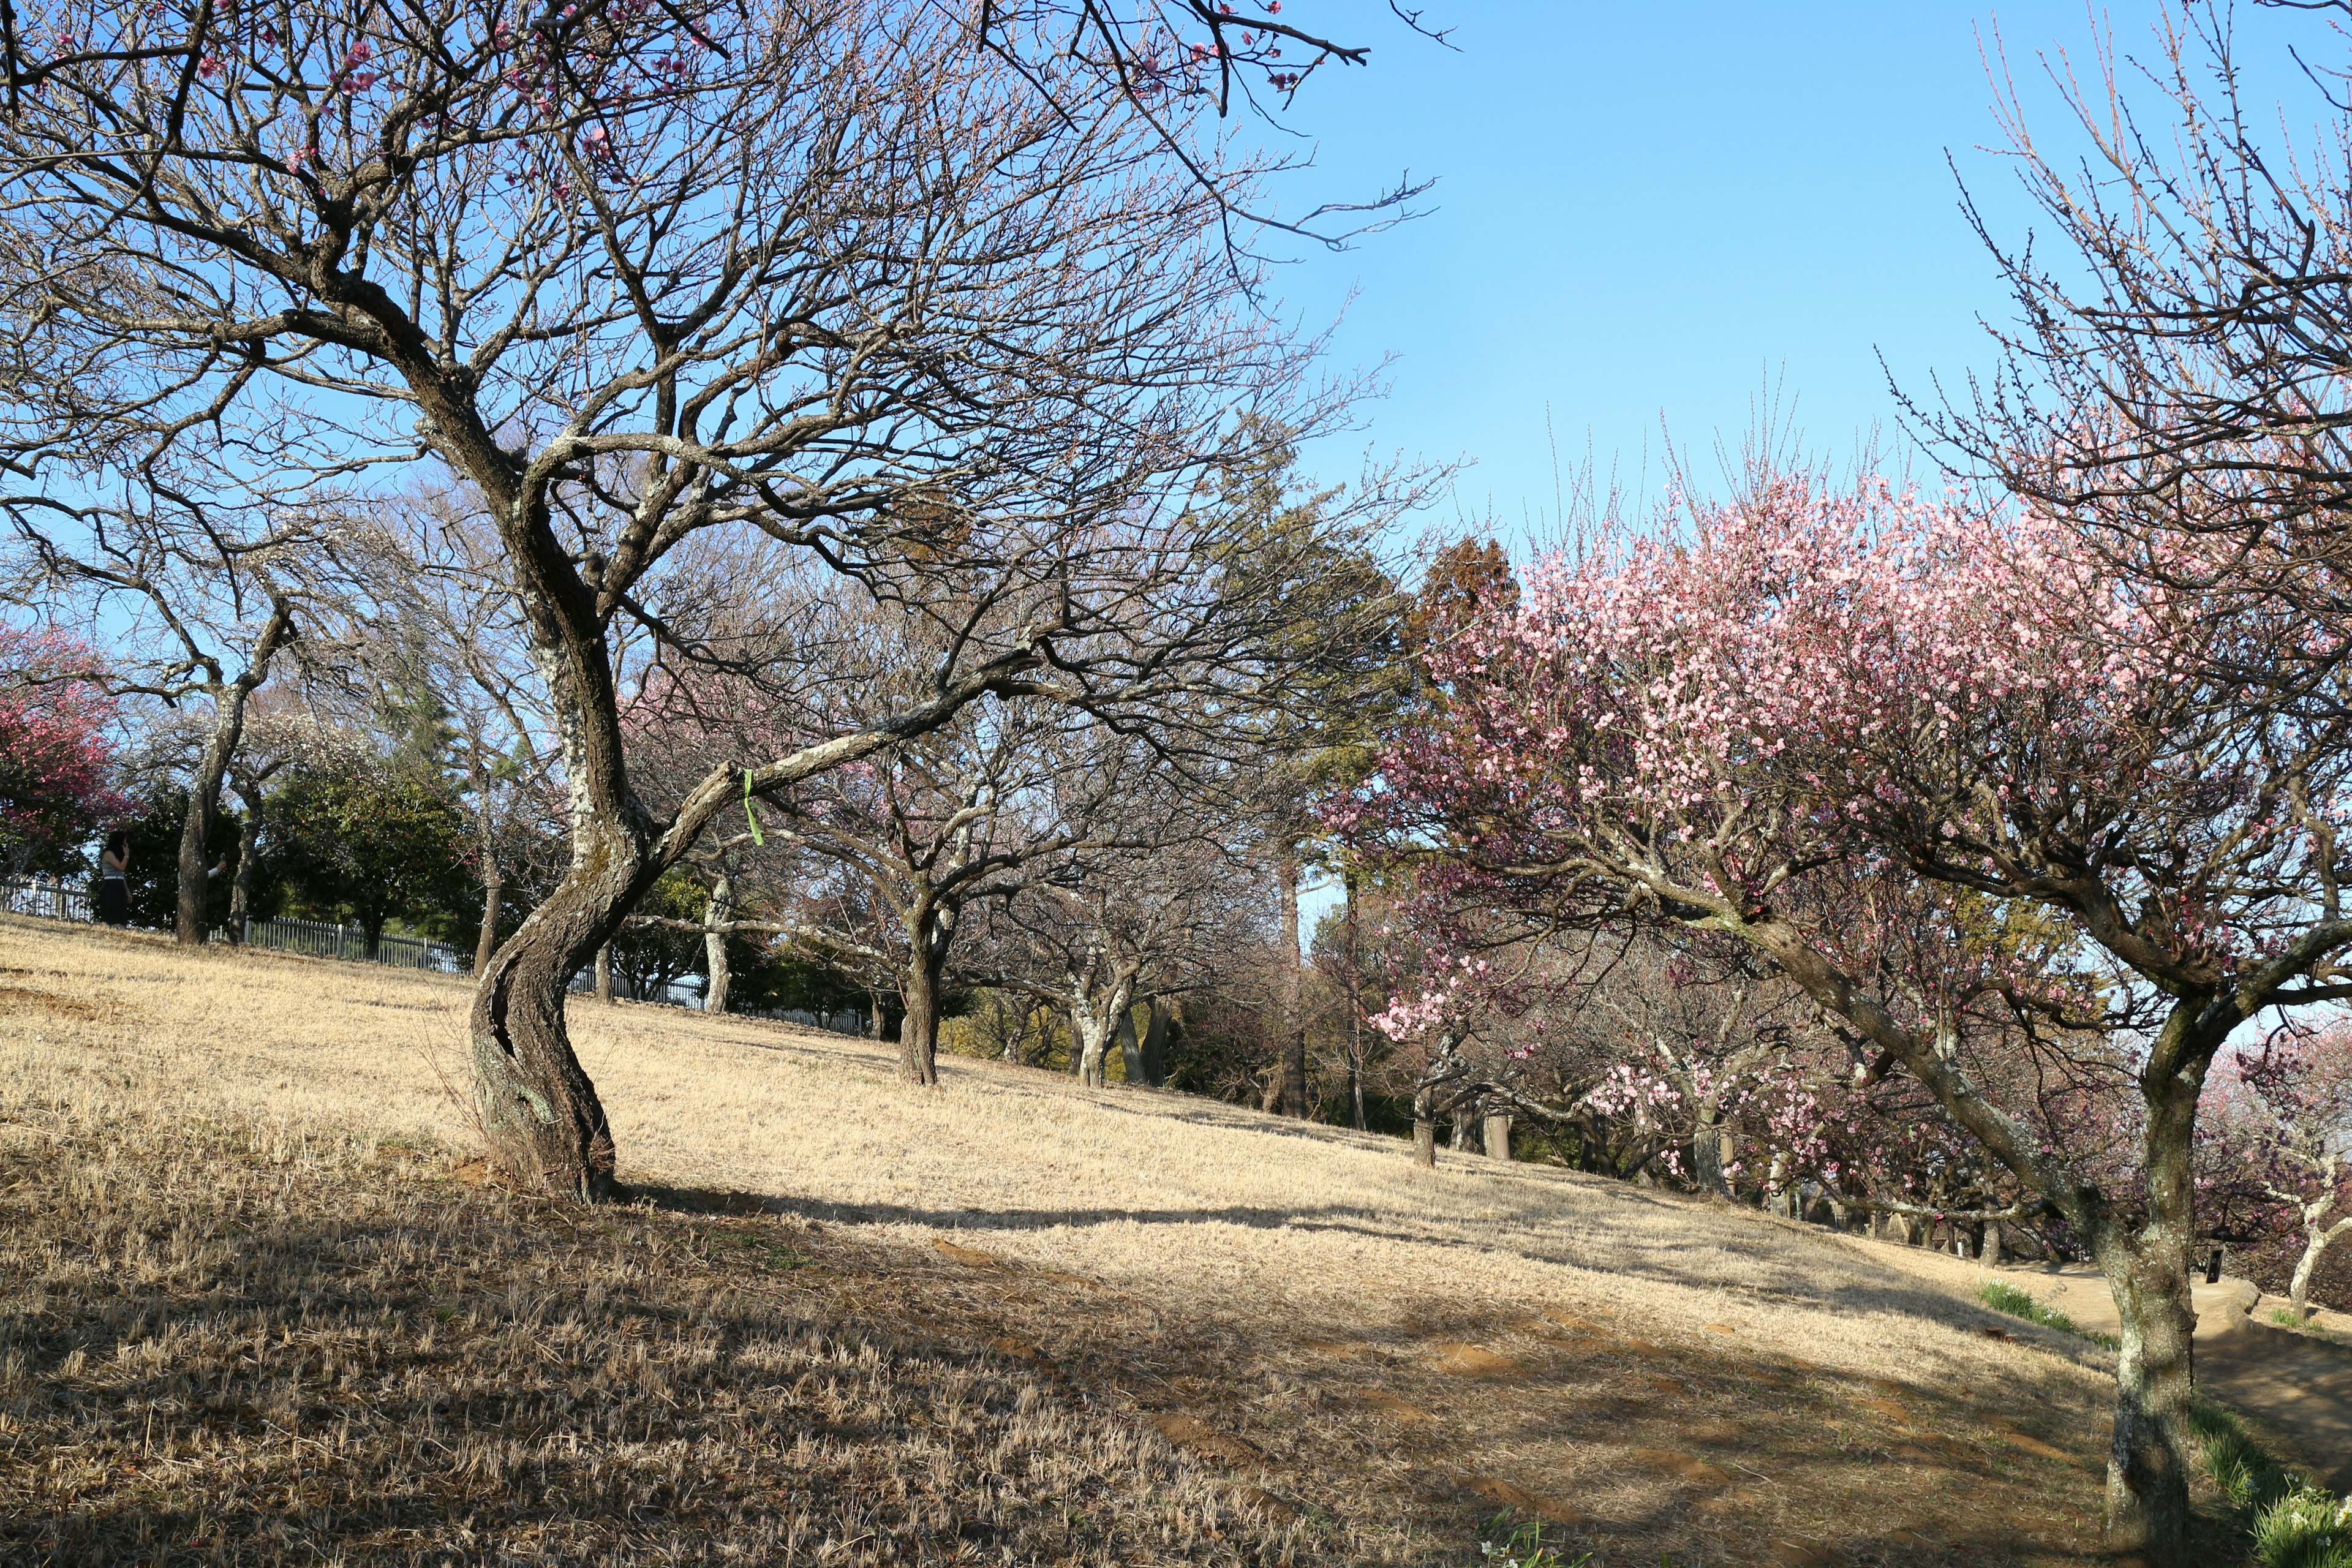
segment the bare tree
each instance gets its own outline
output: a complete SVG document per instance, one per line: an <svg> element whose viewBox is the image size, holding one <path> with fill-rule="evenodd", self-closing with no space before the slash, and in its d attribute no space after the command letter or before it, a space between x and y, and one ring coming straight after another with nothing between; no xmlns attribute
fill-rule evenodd
<svg viewBox="0 0 2352 1568"><path fill-rule="evenodd" d="M236 754L250 702L297 636L297 605L333 594L318 523L239 509L183 505L165 494L142 506L76 505L47 498L11 509L12 533L0 555L5 597L32 608L51 623L84 626L115 648L107 683L117 695L151 698L174 710L202 704L202 734L186 770L187 796L178 852L176 934L184 946L205 941L206 882L224 782Z"/></svg>
<svg viewBox="0 0 2352 1568"><path fill-rule="evenodd" d="M362 563L362 589L334 606L344 669L362 681L428 696L446 731L470 827L470 860L483 897L473 972L485 973L497 946L509 887L545 886L547 848L565 835L555 719L530 655L529 629L503 580L501 546L487 520L460 495L444 491L390 503L346 534L345 552Z"/></svg>
<svg viewBox="0 0 2352 1568"><path fill-rule="evenodd" d="M1163 790L1145 792L1125 804L1125 842L1072 857L1059 876L1027 889L993 921L998 983L1051 1003L1066 1012L1072 1030L1072 1070L1085 1084L1103 1085L1110 1049L1132 1026L1133 1006L1203 987L1234 947L1262 935L1262 887L1247 845L1232 842L1228 819L1214 808Z"/></svg>
<svg viewBox="0 0 2352 1568"><path fill-rule="evenodd" d="M614 1190L611 1131L562 1022L565 984L719 813L930 729L990 692L1108 704L1114 689L1264 668L1226 656L1264 633L1271 556L1297 541L1239 542L1182 501L1206 463L1231 455L1236 406L1319 428L1337 404L1299 395L1303 357L1264 319L1233 308L1242 272L1220 237L1223 208L1115 80L1094 72L1010 68L941 8L832 0L782 11L583 5L520 26L445 0L358 11L309 3L269 15L109 0L19 47L18 94L0 138L15 288L6 305L12 347L44 364L78 353L89 374L44 383L0 436L20 472L129 437L171 446L187 482L294 503L389 465L468 488L488 521L557 724L572 829L571 868L483 973L471 1030L482 1117L500 1168L538 1189L594 1199ZM630 786L614 649L618 626L661 638L665 564L686 539L715 528L757 530L834 572L883 584L910 612L975 630L953 641L914 705L868 715L786 754L733 759L658 817ZM1218 161L1217 191L1247 190L1250 168Z"/></svg>

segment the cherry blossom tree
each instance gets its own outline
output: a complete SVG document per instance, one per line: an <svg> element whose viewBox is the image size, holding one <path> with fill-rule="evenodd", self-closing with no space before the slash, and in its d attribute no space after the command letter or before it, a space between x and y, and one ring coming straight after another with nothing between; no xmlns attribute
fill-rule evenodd
<svg viewBox="0 0 2352 1568"><path fill-rule="evenodd" d="M2108 1503L2115 1532L2168 1563L2186 1561L2189 1325L2186 1274L2196 1229L2193 1163L2198 1107L2214 1056L2248 1019L2347 994L2339 826L2352 757L2342 720L2314 705L2284 714L2248 672L2299 658L2313 632L2305 619L2253 602L2131 585L2073 528L2044 519L1768 472L1730 505L1694 508L1672 532L1599 529L1591 549L1540 563L1517 610L1480 617L1431 661L1446 701L1394 749L1357 807L1359 830L1435 853L1423 882L1438 894L1570 927L1700 930L1740 942L1853 1037L1858 1084L1904 1073L2036 1201L2053 1207L2105 1273L2124 1322ZM2079 1110L2119 1088L2132 1113L2119 1124Z"/></svg>
<svg viewBox="0 0 2352 1568"><path fill-rule="evenodd" d="M15 877L35 868L58 869L107 818L131 811L131 803L113 787L113 746L110 732L119 717L117 704L101 674L101 665L90 647L58 635L0 626L0 868Z"/></svg>

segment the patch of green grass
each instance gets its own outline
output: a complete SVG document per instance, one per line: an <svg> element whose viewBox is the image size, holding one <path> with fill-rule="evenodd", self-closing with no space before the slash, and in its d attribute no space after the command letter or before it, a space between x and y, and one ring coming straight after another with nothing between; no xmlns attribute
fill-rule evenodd
<svg viewBox="0 0 2352 1568"><path fill-rule="evenodd" d="M2305 1326L2304 1319L2290 1307L2273 1309L2270 1314L2271 1321L2280 1326L2299 1329Z"/></svg>
<svg viewBox="0 0 2352 1568"><path fill-rule="evenodd" d="M2250 1436L2240 1419L2231 1411L2200 1398L2192 1404L2189 1419L2210 1476L2249 1531L2256 1563L2263 1568L2352 1568L2352 1500L2336 1499L2276 1461Z"/></svg>
<svg viewBox="0 0 2352 1568"><path fill-rule="evenodd" d="M1487 1525L1481 1544L1481 1568L1583 1568L1594 1561L1590 1552L1571 1561L1561 1556L1559 1549L1546 1546L1541 1542L1542 1526L1535 1524L1512 1524L1508 1514L1497 1514Z"/></svg>
<svg viewBox="0 0 2352 1568"><path fill-rule="evenodd" d="M814 1260L781 1244L772 1243L755 1236L720 1232L756 1260L771 1268L782 1270L791 1270L806 1266Z"/></svg>
<svg viewBox="0 0 2352 1568"><path fill-rule="evenodd" d="M2235 1413L2200 1397L2192 1402L2189 1421L2214 1484L2242 1517L2250 1519L2296 1491L2303 1483L2273 1459L2252 1439Z"/></svg>
<svg viewBox="0 0 2352 1568"><path fill-rule="evenodd" d="M2065 1313L2043 1305L2025 1291L2004 1282L1993 1281L1983 1285L1980 1294L1987 1305L2003 1313L2095 1342L2113 1351L2119 1347L2116 1336L2078 1326Z"/></svg>
<svg viewBox="0 0 2352 1568"><path fill-rule="evenodd" d="M2255 1555L2264 1568L2352 1568L2352 1500L2341 1500L2306 1485L2277 1500L2255 1516L2252 1531Z"/></svg>

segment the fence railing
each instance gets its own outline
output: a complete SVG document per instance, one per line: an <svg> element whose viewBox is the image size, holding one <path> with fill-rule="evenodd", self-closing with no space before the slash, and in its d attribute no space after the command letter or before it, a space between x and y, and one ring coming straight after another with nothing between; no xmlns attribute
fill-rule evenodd
<svg viewBox="0 0 2352 1568"><path fill-rule="evenodd" d="M0 912L87 922L93 919L90 894L85 889L46 878L0 879Z"/></svg>
<svg viewBox="0 0 2352 1568"><path fill-rule="evenodd" d="M472 968L472 954L447 944L425 939L395 935L380 935L373 953L369 950L363 927L286 917L247 921L244 938L246 945L316 956L376 963L432 973L464 973ZM232 933L224 927L208 932L208 940L218 942L229 942Z"/></svg>

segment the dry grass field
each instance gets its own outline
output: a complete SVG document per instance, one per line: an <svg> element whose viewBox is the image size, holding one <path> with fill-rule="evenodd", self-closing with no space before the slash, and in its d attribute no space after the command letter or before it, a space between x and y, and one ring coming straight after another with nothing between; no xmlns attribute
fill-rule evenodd
<svg viewBox="0 0 2352 1568"><path fill-rule="evenodd" d="M481 1187L463 1087L463 982L274 954L178 952L158 940L0 918L0 1561L36 1563L1475 1563L1487 1521L1507 1515L1604 1564L2074 1564L2106 1561L2094 1528L2108 1384L2095 1347L1993 1315L1874 1245L1554 1170L1450 1155L1421 1173L1397 1143L1144 1089L1087 1090L1037 1071L950 1058L935 1091L898 1083L884 1050L773 1024L577 999L573 1026L641 1203L586 1215Z"/></svg>

